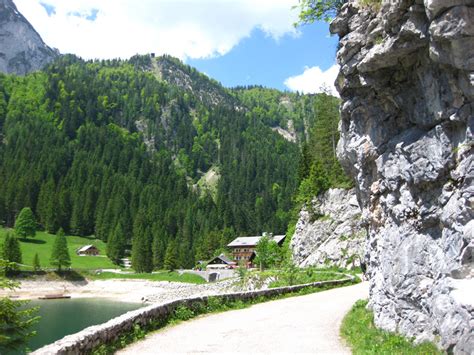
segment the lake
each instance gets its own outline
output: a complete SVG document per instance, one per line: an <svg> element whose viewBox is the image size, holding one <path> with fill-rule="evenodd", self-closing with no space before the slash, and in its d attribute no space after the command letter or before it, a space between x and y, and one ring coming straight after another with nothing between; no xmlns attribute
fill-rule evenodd
<svg viewBox="0 0 474 355"><path fill-rule="evenodd" d="M38 314L41 318L39 322L35 327L37 335L29 340L28 347L31 351L60 339L66 335L72 334L82 330L89 326L103 323L126 312L143 307L143 304L118 302L113 300L99 299L78 298L78 299L38 300L34 300L29 303L29 306L40 306Z"/></svg>

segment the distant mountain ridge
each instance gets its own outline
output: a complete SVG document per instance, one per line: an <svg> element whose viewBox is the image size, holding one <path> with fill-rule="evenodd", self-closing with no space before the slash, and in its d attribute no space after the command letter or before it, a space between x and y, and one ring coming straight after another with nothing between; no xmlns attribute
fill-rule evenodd
<svg viewBox="0 0 474 355"><path fill-rule="evenodd" d="M22 75L39 70L56 58L60 53L46 45L40 36L28 21L17 9L12 0L0 0L0 71L6 73L12 73Z"/></svg>
<svg viewBox="0 0 474 355"><path fill-rule="evenodd" d="M207 260L237 236L263 232L284 233L287 228L300 178L306 178L311 169L299 166L300 149L307 144L318 116L324 126L328 111L337 111L337 103L326 95L303 95L254 86L229 89L172 56L136 55L129 59L85 60L71 54L57 55L48 47L10 1L1 0L0 22L3 33L0 50L4 52L1 70L18 74L35 73L21 78L0 73L0 225L13 226L17 214L24 207L31 207L41 228L54 233L60 228L72 235L92 235L107 242L107 256L116 263L131 250L133 268L140 273L166 266L193 267L196 260Z"/></svg>

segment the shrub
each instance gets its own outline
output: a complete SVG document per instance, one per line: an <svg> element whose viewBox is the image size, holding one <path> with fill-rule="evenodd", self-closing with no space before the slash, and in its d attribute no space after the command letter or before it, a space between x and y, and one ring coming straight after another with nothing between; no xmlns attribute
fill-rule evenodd
<svg viewBox="0 0 474 355"><path fill-rule="evenodd" d="M187 320L192 318L195 316L194 312L190 309L184 306L179 306L175 309L174 314L174 318L176 318L178 320Z"/></svg>
<svg viewBox="0 0 474 355"><path fill-rule="evenodd" d="M354 354L435 354L442 354L432 343L423 343L415 346L412 341L405 338L399 335L381 330L375 327L373 313L367 309L368 300L359 300L354 305L350 311L345 317L340 330L342 337L346 339Z"/></svg>

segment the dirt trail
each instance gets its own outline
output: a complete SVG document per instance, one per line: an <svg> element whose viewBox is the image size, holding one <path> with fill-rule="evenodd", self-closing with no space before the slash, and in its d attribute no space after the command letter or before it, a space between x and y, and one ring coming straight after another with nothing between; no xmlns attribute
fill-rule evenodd
<svg viewBox="0 0 474 355"><path fill-rule="evenodd" d="M335 289L318 293L258 304L246 309L231 311L202 317L149 335L143 340L134 344L119 352L119 354L200 353L292 353L332 354L350 354L350 350L345 346L339 336L339 330L342 319L357 299L368 298L368 284L365 282L357 285Z"/></svg>

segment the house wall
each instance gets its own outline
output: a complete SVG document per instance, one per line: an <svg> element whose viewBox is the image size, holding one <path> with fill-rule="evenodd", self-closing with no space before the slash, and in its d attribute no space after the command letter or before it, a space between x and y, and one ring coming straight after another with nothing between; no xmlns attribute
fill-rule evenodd
<svg viewBox="0 0 474 355"><path fill-rule="evenodd" d="M233 260L238 263L242 260L248 262L250 259L255 250L255 247L251 247L247 246L245 247L236 247L232 249Z"/></svg>

